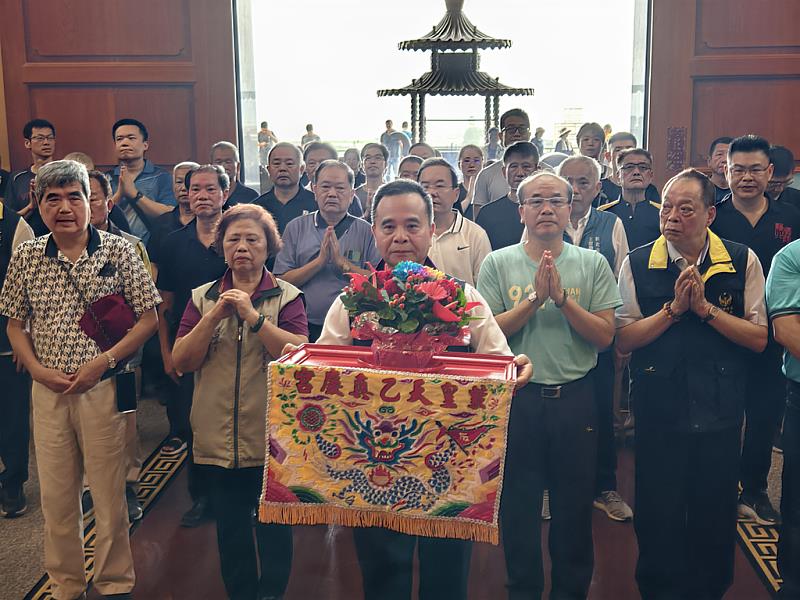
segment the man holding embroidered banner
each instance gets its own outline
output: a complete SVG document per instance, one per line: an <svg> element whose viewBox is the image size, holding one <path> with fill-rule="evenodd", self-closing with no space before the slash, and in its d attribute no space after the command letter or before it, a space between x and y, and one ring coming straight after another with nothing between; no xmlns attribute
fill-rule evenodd
<svg viewBox="0 0 800 600"><path fill-rule="evenodd" d="M417 478L404 477L402 473L376 468L370 471L371 482L360 483L355 479L340 493L346 501L381 503L383 507L371 512L396 513L431 503L429 494L450 485L442 479L457 469L440 468L456 454L458 460L495 436L490 430L493 416L503 412L494 404L507 388L508 381L479 382L465 376L463 385L457 385L431 373L407 374L405 382L388 371L377 388L369 373L355 375L341 372L338 381L328 381L327 394L298 412L298 437L320 425L331 413L326 411L327 397L335 395L337 390L344 396L336 405L342 409L335 417L346 424L344 438L354 442L339 450L346 453L363 447L365 452L388 460L403 451L406 458L423 457L432 474L426 486L420 486ZM419 540L420 576L420 598L466 598L471 543L462 540L410 535L378 527L354 529L356 548L362 571L365 599L407 599L411 597L413 554ZM425 263L432 272L434 267L427 259L434 231L433 208L430 196L415 182L400 180L381 186L375 195L372 206L373 231L382 260L377 269L394 268L405 261ZM468 313L476 319L469 321L470 345L477 353L512 357L503 334L477 290L465 284L462 290L466 301L480 303ZM343 346L357 345L352 336L350 318L341 298L337 298L328 313L318 344ZM358 399L360 394L384 397L377 414L345 409ZM522 355L513 360L519 368L517 386L524 385L531 377L532 367L528 358ZM390 488L390 477L402 480L405 490L399 498L376 498ZM312 378L302 382L307 393L318 393L326 378L309 371ZM437 426L421 444L414 440L423 421L432 422ZM402 409L400 398L413 402L416 413L396 419L392 416ZM335 457L338 451L326 443L315 441L325 457ZM502 465L498 462L480 476L494 479ZM433 534L441 519L429 518ZM435 422L452 416L459 417L461 421ZM309 378L295 369L291 377ZM467 487L455 477L450 483ZM470 427L485 416L484 424ZM502 446L502 438L497 437L494 443Z"/></svg>
<svg viewBox="0 0 800 600"><path fill-rule="evenodd" d="M478 285L514 351L529 354L535 366L530 397L512 404L501 518L510 599L540 598L543 590L540 516L543 490L549 486L551 518L550 535L552 598L586 598L593 570L591 517L594 494L597 442L597 420L591 372L597 364L598 351L609 347L614 337L614 309L622 303L609 262L598 252L564 242L563 236L571 218L573 187L563 177L543 172L525 179L518 188L519 214L528 234L526 241L489 253L482 267Z"/></svg>

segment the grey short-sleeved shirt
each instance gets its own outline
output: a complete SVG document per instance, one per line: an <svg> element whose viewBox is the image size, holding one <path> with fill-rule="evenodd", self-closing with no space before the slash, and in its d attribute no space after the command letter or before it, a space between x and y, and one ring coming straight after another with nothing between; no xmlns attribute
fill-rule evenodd
<svg viewBox="0 0 800 600"><path fill-rule="evenodd" d="M283 246L276 259L273 271L278 277L291 270L304 266L318 256L327 224L318 211L296 218L287 225L282 235ZM337 267L330 263L322 268L317 274L301 286L305 296L308 322L315 325L322 325L328 310L349 280L348 276L340 272ZM352 263L361 268L367 268L367 261L376 266L380 260L370 225L366 221L348 214L335 227L341 252Z"/></svg>

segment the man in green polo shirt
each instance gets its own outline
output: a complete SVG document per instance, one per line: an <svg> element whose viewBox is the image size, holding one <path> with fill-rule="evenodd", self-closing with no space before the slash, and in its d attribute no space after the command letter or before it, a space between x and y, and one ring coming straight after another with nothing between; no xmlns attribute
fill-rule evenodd
<svg viewBox="0 0 800 600"><path fill-rule="evenodd" d="M781 513L783 522L778 545L778 564L783 583L778 597L787 599L800 597L800 239L784 247L775 255L766 283L766 297L768 312L773 324L775 340L785 348L783 364L783 372L787 379L787 393L783 432L784 460L782 478Z"/></svg>
<svg viewBox="0 0 800 600"><path fill-rule="evenodd" d="M552 568L552 597L586 598L593 570L591 518L596 466L597 426L592 382L589 374L596 365L598 351L610 346L614 333L614 309L622 303L610 265L598 252L563 242L563 235L569 221L573 191L567 180L549 173L538 173L522 181L518 190L520 219L525 225L528 240L488 254L481 269L478 286L515 353L526 352L535 366L532 381L512 404L501 514L510 599L540 598L543 588L540 512L543 488L549 486L552 517L549 540Z"/></svg>

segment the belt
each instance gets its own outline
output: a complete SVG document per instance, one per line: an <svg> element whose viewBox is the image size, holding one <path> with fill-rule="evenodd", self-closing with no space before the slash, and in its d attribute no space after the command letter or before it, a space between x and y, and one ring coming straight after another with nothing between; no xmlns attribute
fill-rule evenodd
<svg viewBox="0 0 800 600"><path fill-rule="evenodd" d="M542 398L551 399L559 399L573 388L578 386L586 381L586 376L577 380L559 385L548 385L532 383L531 385L534 386L534 392Z"/></svg>

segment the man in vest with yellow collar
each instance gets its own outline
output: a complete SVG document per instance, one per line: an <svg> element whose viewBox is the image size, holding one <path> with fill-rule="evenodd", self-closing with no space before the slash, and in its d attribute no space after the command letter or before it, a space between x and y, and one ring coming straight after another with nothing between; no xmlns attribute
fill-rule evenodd
<svg viewBox="0 0 800 600"><path fill-rule="evenodd" d="M636 423L636 515L634 519L639 548L636 577L643 600L668 598L721 599L733 580L740 437L744 409L746 365L755 354L764 350L767 340L763 270L755 253L743 245L721 239L707 228L716 216L714 185L700 172L689 168L672 178L664 188L660 220L661 236L654 242L633 250L622 265L619 285L624 304L617 311L617 344L622 352L632 352L631 375Z"/></svg>

